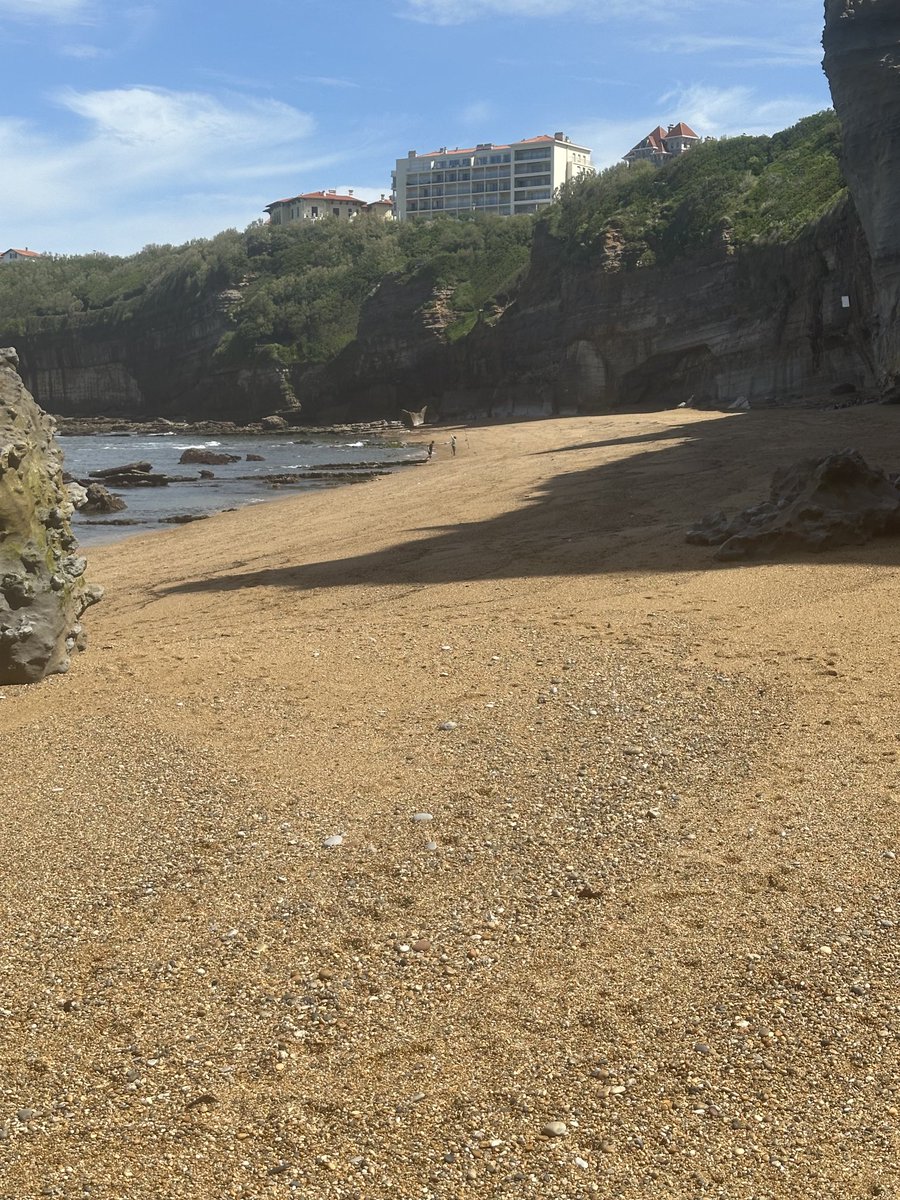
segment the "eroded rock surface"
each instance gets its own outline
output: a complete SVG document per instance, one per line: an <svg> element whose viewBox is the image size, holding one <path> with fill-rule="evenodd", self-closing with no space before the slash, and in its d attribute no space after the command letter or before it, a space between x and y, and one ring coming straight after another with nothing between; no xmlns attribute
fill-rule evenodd
<svg viewBox="0 0 900 1200"><path fill-rule="evenodd" d="M820 551L865 542L876 536L900 534L900 490L895 479L867 463L857 450L847 449L819 458L804 460L774 473L769 499L730 518L722 511L707 517L686 536L689 543L719 546L715 557L721 560L735 560L798 550Z"/></svg>
<svg viewBox="0 0 900 1200"><path fill-rule="evenodd" d="M825 8L824 65L843 132L843 165L871 253L876 295L876 326L873 338L882 389L890 399L900 399L900 4L895 0L827 0Z"/></svg>
<svg viewBox="0 0 900 1200"><path fill-rule="evenodd" d="M241 456L227 453L211 451L203 448L189 448L184 450L179 460L179 464L222 465L240 461Z"/></svg>
<svg viewBox="0 0 900 1200"><path fill-rule="evenodd" d="M77 554L77 543L69 525L73 506L62 476L61 457L55 441L53 420L41 411L23 385L17 372L18 358L14 349L0 349L0 684L31 683L68 668L71 649L84 647L84 631L79 619L87 607L101 598L102 590L84 582L85 560Z"/></svg>

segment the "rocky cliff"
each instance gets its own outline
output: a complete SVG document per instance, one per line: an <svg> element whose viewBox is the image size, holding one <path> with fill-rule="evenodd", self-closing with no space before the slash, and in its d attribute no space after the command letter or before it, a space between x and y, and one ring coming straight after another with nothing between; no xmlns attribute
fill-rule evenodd
<svg viewBox="0 0 900 1200"><path fill-rule="evenodd" d="M428 404L430 418L692 404L700 406L796 404L850 395L900 398L900 3L896 0L826 0L825 63L843 130L843 156L850 197L837 186L816 206L780 242L771 232L770 196L759 198L759 225L736 240L725 217L676 258L630 260L611 220L594 239L564 238L550 220L538 222L528 271L486 310L466 337L448 304L454 290L438 274L415 266L383 279L360 309L353 307L342 335L314 354L274 333L280 307L303 308L304 277L263 298L271 310L235 338L233 312L248 313L239 291L259 268L250 257L237 286L200 293L176 307L117 307L34 321L19 343L26 380L45 408L63 414L253 421L273 411L300 410L303 422L393 417ZM808 194L810 178L787 157L778 169ZM309 366L302 359L327 356L355 326L356 339L324 364ZM336 292L318 300L327 308L348 303Z"/></svg>
<svg viewBox="0 0 900 1200"><path fill-rule="evenodd" d="M0 684L33 682L68 668L70 650L84 646L84 633L79 619L86 608L100 598L101 590L84 583L85 561L77 552L69 521L73 509L62 480L61 458L54 439L52 420L38 408L22 384L16 370L18 360L15 351L3 348L0 352Z"/></svg>
<svg viewBox="0 0 900 1200"><path fill-rule="evenodd" d="M790 404L868 390L875 384L871 316L874 300L867 242L852 204L845 201L802 237L788 244L760 244L733 250L725 236L704 255L661 268L623 270L614 245L608 243L587 261L567 262L563 245L539 225L528 275L510 305L491 323L483 322L461 342L448 346L428 320L429 296L420 285L403 289L392 283L379 290L363 311L358 340L325 369L298 376L295 385L307 415L358 416L407 403L429 404L431 416L601 410L627 406L728 405L743 400L753 404Z"/></svg>
<svg viewBox="0 0 900 1200"><path fill-rule="evenodd" d="M880 386L888 397L900 400L900 4L895 0L827 0L825 8L824 64L843 131L844 168L866 236L871 255L875 293L873 337L873 352Z"/></svg>
<svg viewBox="0 0 900 1200"><path fill-rule="evenodd" d="M16 338L23 378L45 409L62 416L117 416L133 420L161 417L192 420L215 419L249 422L296 403L285 372L273 366L220 361L216 351L231 326L229 312L238 295L231 291L215 290L190 302L133 311L128 306L37 321Z"/></svg>

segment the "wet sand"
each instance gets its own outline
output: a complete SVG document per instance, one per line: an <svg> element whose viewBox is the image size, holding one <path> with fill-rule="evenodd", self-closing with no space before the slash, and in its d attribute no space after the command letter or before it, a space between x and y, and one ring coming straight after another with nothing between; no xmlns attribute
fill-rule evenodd
<svg viewBox="0 0 900 1200"><path fill-rule="evenodd" d="M892 1195L899 1185L898 680L896 540L778 563L723 566L683 538L695 517L762 499L773 469L805 455L853 445L874 462L898 469L897 409L870 407L835 412L620 415L439 431L434 462L360 487L288 499L91 551L89 574L108 594L86 617L92 644L67 676L2 692L0 810L0 1197L330 1197L804 1197Z"/></svg>

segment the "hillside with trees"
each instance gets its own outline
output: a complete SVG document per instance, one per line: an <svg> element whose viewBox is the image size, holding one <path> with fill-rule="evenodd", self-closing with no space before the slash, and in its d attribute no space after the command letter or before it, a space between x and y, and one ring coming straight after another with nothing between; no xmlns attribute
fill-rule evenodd
<svg viewBox="0 0 900 1200"><path fill-rule="evenodd" d="M272 226L262 222L177 246L152 245L127 258L99 254L44 258L0 267L0 344L18 345L32 390L56 411L128 411L139 393L143 410L184 413L221 409L237 420L248 402L251 409L306 399L310 378L338 360L356 342L363 312L375 317L386 293L408 298L395 306L391 337L404 340L400 323L427 327L449 353L466 345L476 330L481 358L490 357L483 338L515 310L517 297L551 283L555 272L590 270L615 245L615 270L628 275L690 263L721 251L794 243L841 203L845 190L840 164L840 128L835 114L827 110L775 135L708 140L663 167L620 165L563 186L553 204L535 216L442 218L396 223L369 216ZM251 392L265 371L274 382L264 400ZM465 369L455 352L456 388L465 388ZM79 369L94 372L73 388L67 383ZM535 276L533 252L540 237L542 262ZM440 305L440 320L429 321L426 309ZM167 363L165 349L173 338L180 344Z"/></svg>

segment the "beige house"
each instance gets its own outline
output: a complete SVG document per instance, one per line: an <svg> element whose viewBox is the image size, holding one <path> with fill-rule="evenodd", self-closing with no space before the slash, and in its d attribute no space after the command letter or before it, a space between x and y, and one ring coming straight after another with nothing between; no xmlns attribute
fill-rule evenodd
<svg viewBox="0 0 900 1200"><path fill-rule="evenodd" d="M393 203L383 193L380 200L369 203L354 194L352 189L346 194L341 194L334 190L312 192L273 202L264 209L269 213L271 225L280 225L306 220L317 220L329 217L341 219L351 219L361 212L377 214L383 219L391 219L393 215Z"/></svg>
<svg viewBox="0 0 900 1200"><path fill-rule="evenodd" d="M393 201L382 194L381 198L366 205L366 212L379 216L382 220L392 220L394 217L394 208Z"/></svg>
<svg viewBox="0 0 900 1200"><path fill-rule="evenodd" d="M658 166L690 150L701 139L684 121L676 124L670 124L666 130L661 125L653 130L623 157L629 164L642 161L648 161Z"/></svg>
<svg viewBox="0 0 900 1200"><path fill-rule="evenodd" d="M345 195L340 194L334 189L303 194L271 203L265 210L269 213L271 225L281 225L302 220L316 220L328 217L335 217L341 219L350 219L367 206L365 201L353 195L352 191Z"/></svg>
<svg viewBox="0 0 900 1200"><path fill-rule="evenodd" d="M449 150L445 147L425 155L410 150L406 158L397 160L393 177L395 197L395 214L398 220L429 218L439 214L457 216L466 213L481 212L504 216L534 212L550 203L557 188L581 173L592 170L590 149L574 143L561 132L543 135L508 144L481 143L472 148Z"/></svg>

